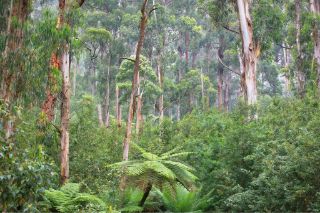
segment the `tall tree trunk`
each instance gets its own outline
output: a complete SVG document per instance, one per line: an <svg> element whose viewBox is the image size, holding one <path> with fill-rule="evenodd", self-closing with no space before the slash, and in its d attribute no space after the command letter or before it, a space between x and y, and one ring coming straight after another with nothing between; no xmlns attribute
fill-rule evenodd
<svg viewBox="0 0 320 213"><path fill-rule="evenodd" d="M242 42L242 49L241 56L242 66L241 87L246 103L250 105L255 104L257 101L256 73L257 55L259 48L253 41L253 26L249 10L250 6L249 0L237 0L238 11L240 26L240 31Z"/></svg>
<svg viewBox="0 0 320 213"><path fill-rule="evenodd" d="M28 11L30 0L10 0L10 7L9 16L7 20L7 24L5 49L2 54L3 64L1 64L3 70L2 70L1 74L0 97L8 107L9 112L11 111L12 103L15 99L14 94L18 92L13 88L14 84L13 84L19 75L23 72L23 68L22 55L20 51L22 51L23 41L23 36L24 32L23 27L28 15ZM10 116L1 119L4 125L5 139L9 139L9 138L13 133L13 121L10 120ZM15 63L12 65L7 63Z"/></svg>
<svg viewBox="0 0 320 213"><path fill-rule="evenodd" d="M140 84L141 86L140 78L140 74L138 71L137 84L137 90L136 101L137 105L136 110L136 134L139 135L142 125L143 120L142 111L142 95L143 95L141 91Z"/></svg>
<svg viewBox="0 0 320 213"><path fill-rule="evenodd" d="M283 64L286 70L286 73L284 75L284 79L285 83L284 88L284 95L285 97L289 97L290 95L290 85L289 72L288 68L289 70L289 64L290 64L289 60L290 56L290 52L287 48L283 48L283 60L284 58L283 62L284 62ZM284 45L285 47L285 44Z"/></svg>
<svg viewBox="0 0 320 213"><path fill-rule="evenodd" d="M60 140L61 148L61 171L60 176L61 180L61 184L65 184L66 182L69 178L69 128L70 106L70 98L71 94L70 92L71 88L70 83L69 58L69 46L65 45L62 55L61 62L62 60L61 70L63 79L62 82L62 91L61 114L61 136Z"/></svg>
<svg viewBox="0 0 320 213"><path fill-rule="evenodd" d="M297 56L296 64L297 68L297 87L298 93L301 98L304 97L305 89L305 75L303 71L302 63L302 59L301 40L300 42L301 36L301 0L295 0L295 4L296 22L296 36Z"/></svg>
<svg viewBox="0 0 320 213"><path fill-rule="evenodd" d="M119 98L120 93L119 88L120 87L116 86L116 113L117 125L119 129L121 126L121 108Z"/></svg>
<svg viewBox="0 0 320 213"><path fill-rule="evenodd" d="M140 32L139 41L138 41L136 54L134 66L134 74L132 82L132 87L129 106L127 123L126 130L125 138L123 144L123 160L126 161L128 160L129 149L129 145L131 140L132 127L132 123L134 115L134 110L135 106L134 105L137 90L138 82L137 83L140 65L140 56L143 45L145 34L145 30L147 25L148 15L146 10L146 6L148 2L148 0L144 0L141 10L141 15L140 28L139 26Z"/></svg>
<svg viewBox="0 0 320 213"><path fill-rule="evenodd" d="M147 23L148 17L148 11L147 13L146 8L148 1L149 0L144 0L144 1L141 8L141 17L139 29L140 29L139 38L137 45L136 57L135 58L134 69L130 99L126 129L125 137L123 143L123 161L128 161L129 153L129 146L131 141L132 131L132 123L134 116L135 103L135 99L137 95L138 85L138 78L140 66L140 56L143 45ZM126 180L126 176L122 176L120 185L120 189L123 190L125 189Z"/></svg>
<svg viewBox="0 0 320 213"><path fill-rule="evenodd" d="M55 78L52 72L54 70L59 70L61 62L57 53L52 53L50 61L50 70L48 74L48 80L46 88L46 98L42 104L41 108L42 112L42 114L46 116L46 121L51 123L54 118L55 113L54 112L56 102L58 95L57 87L57 83L58 79Z"/></svg>
<svg viewBox="0 0 320 213"><path fill-rule="evenodd" d="M317 83L318 95L320 95L320 30L318 24L317 18L320 14L320 1L318 0L310 0L310 9L314 17L313 30L312 34L314 43L314 57L317 64Z"/></svg>
<svg viewBox="0 0 320 213"><path fill-rule="evenodd" d="M164 103L163 86L163 74L162 65L161 61L162 61L161 51L158 56L157 63L157 72L159 84L160 89L161 87L162 92L160 96L158 101L159 105L158 104L159 112L159 117L160 121L162 121L164 116Z"/></svg>
<svg viewBox="0 0 320 213"><path fill-rule="evenodd" d="M110 53L109 59L107 71L107 82L105 95L104 112L104 123L107 128L110 126L110 111L109 113L110 105L110 73L111 59L111 55Z"/></svg>
<svg viewBox="0 0 320 213"><path fill-rule="evenodd" d="M218 86L217 92L218 100L218 108L221 112L223 109L223 85L224 71L224 67L220 64L219 63L218 72L218 76L217 74L218 80L217 78ZM224 35L221 34L219 37L219 43L218 56L222 61L224 57L224 51L225 47L224 40Z"/></svg>

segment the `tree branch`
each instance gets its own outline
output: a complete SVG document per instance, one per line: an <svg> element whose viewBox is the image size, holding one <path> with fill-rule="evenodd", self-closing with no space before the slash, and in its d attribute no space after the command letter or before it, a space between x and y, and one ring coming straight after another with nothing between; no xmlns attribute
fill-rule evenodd
<svg viewBox="0 0 320 213"><path fill-rule="evenodd" d="M125 57L121 57L120 60L128 60L132 62L135 62L135 60L131 58Z"/></svg>
<svg viewBox="0 0 320 213"><path fill-rule="evenodd" d="M233 73L238 75L240 76L242 75L238 72L232 69L225 64L221 59L217 53L217 58L220 63L221 64L226 68Z"/></svg>
<svg viewBox="0 0 320 213"><path fill-rule="evenodd" d="M223 26L223 28L231 32L238 34L241 34L237 31L232 29L227 26Z"/></svg>

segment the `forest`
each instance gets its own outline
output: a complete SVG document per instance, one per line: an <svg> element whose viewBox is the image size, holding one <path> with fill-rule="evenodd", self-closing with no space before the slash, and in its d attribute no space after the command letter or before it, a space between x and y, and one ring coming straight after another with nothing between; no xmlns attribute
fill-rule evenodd
<svg viewBox="0 0 320 213"><path fill-rule="evenodd" d="M127 212L320 212L320 0L0 0L0 209L1 213L18 212L104 212L108 213Z"/></svg>

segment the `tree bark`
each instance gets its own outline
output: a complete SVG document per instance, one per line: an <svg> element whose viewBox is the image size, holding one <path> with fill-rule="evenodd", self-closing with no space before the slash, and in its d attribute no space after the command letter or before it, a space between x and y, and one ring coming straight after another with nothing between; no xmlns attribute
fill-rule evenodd
<svg viewBox="0 0 320 213"><path fill-rule="evenodd" d="M142 207L143 207L144 204L146 200L149 195L150 192L152 188L152 184L150 183L148 183L146 188L144 189L144 193L142 198L140 202L139 201L139 206Z"/></svg>
<svg viewBox="0 0 320 213"><path fill-rule="evenodd" d="M283 58L284 66L286 69L286 73L284 75L284 79L285 83L284 88L284 95L285 97L289 97L290 95L290 86L289 71L289 67L290 61L289 63L290 54L289 50L287 48L283 48Z"/></svg>
<svg viewBox="0 0 320 213"><path fill-rule="evenodd" d="M302 63L302 59L301 40L300 42L301 36L301 0L295 0L295 4L296 22L296 36L297 56L296 64L297 70L297 88L299 96L302 98L304 97L305 89L305 75L303 71Z"/></svg>
<svg viewBox="0 0 320 213"><path fill-rule="evenodd" d="M318 94L320 97L320 30L318 26L317 17L318 16L320 15L320 1L318 0L310 0L310 10L312 13L314 17L313 30L312 34L314 43L314 57L317 64L317 84Z"/></svg>
<svg viewBox="0 0 320 213"><path fill-rule="evenodd" d="M132 122L134 117L135 99L137 95L138 85L138 78L140 66L140 56L143 45L145 34L146 27L147 25L148 15L146 9L146 5L147 7L148 0L144 0L144 1L141 8L141 17L139 29L140 31L139 39L137 44L137 48L134 66L134 71L132 83L132 88L131 92L130 99L128 114L126 129L125 137L123 143L123 161L128 161L129 155L129 148L131 140L132 132ZM126 180L126 176L122 176L120 185L120 189L123 190L125 189Z"/></svg>
<svg viewBox="0 0 320 213"><path fill-rule="evenodd" d="M116 113L117 125L119 129L121 126L121 108L119 98L120 93L119 90L118 86L116 86Z"/></svg>
<svg viewBox="0 0 320 213"><path fill-rule="evenodd" d="M7 37L4 50L2 54L3 64L1 64L3 70L2 70L1 74L0 97L8 107L9 113L11 110L12 104L14 97L14 93L19 93L13 88L13 84L17 78L17 76L23 72L23 62L21 62L22 57L20 56L21 52L17 50L22 50L24 30L23 31L23 27L28 15L28 11L30 0L10 0L10 8L9 15L7 23L6 35ZM13 133L13 124L8 115L8 117L1 119L4 125L5 139L8 140ZM17 20L14 24L12 21L14 18ZM13 66L7 63L14 63Z"/></svg>
<svg viewBox="0 0 320 213"><path fill-rule="evenodd" d="M253 26L250 15L249 10L250 5L249 0L237 0L238 11L240 26L240 31L242 42L241 62L242 66L241 81L241 85L242 93L247 104L251 105L256 104L257 100L256 72L257 55L259 48L253 41Z"/></svg>
<svg viewBox="0 0 320 213"><path fill-rule="evenodd" d="M69 178L69 127L70 105L70 95L71 97L70 89L71 91L70 82L69 59L69 46L65 45L62 55L61 60L62 61L61 70L63 79L62 82L62 91L61 114L61 136L60 140L61 148L61 171L60 176L61 180L61 184L65 184L66 182Z"/></svg>
<svg viewBox="0 0 320 213"><path fill-rule="evenodd" d="M140 32L139 41L138 41L136 54L134 66L134 74L132 82L132 87L129 106L127 123L126 130L125 138L123 144L123 160L126 161L128 160L129 149L129 145L131 140L132 127L132 123L134 115L134 107L135 109L134 102L134 98L135 99L137 95L138 77L140 65L140 56L143 45L145 34L145 30L147 25L148 15L146 9L146 5L147 7L148 0L144 0L141 10L141 15L142 13L140 24L140 28L139 26Z"/></svg>

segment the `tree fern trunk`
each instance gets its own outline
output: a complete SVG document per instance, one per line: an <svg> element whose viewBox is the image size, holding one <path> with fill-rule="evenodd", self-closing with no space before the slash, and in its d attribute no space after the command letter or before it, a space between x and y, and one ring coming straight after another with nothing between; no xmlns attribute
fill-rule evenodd
<svg viewBox="0 0 320 213"><path fill-rule="evenodd" d="M144 207L143 206L152 188L152 184L150 183L149 182L146 188L145 188L143 196L139 204L140 207Z"/></svg>

